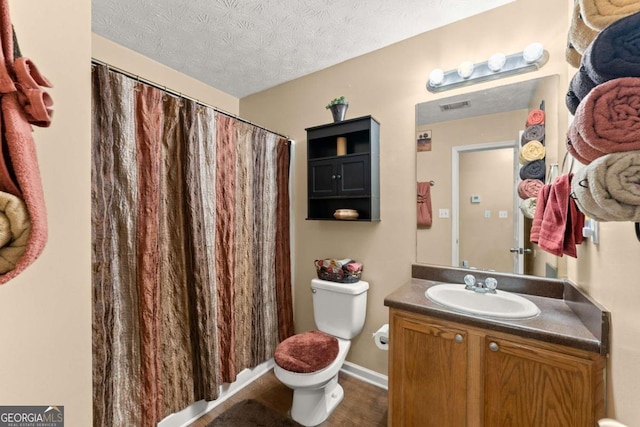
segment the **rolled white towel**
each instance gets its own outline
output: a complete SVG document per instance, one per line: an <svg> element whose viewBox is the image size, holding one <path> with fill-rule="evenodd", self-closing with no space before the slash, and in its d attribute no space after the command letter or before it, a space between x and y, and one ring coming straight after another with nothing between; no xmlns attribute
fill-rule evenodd
<svg viewBox="0 0 640 427"><path fill-rule="evenodd" d="M631 221L636 222L640 221L640 151L625 152L608 154L597 159L587 166L577 171L572 181L572 191L579 209L585 214L600 221Z"/></svg>

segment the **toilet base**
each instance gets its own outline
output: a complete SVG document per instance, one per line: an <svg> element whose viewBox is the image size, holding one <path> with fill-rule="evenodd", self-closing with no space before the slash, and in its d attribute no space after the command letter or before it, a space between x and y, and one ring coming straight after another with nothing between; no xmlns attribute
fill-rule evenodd
<svg viewBox="0 0 640 427"><path fill-rule="evenodd" d="M302 388L294 389L293 398L293 402L291 410L291 418L306 427L317 426L326 420L344 397L344 390L338 382L338 375L335 375L324 388L308 389Z"/></svg>

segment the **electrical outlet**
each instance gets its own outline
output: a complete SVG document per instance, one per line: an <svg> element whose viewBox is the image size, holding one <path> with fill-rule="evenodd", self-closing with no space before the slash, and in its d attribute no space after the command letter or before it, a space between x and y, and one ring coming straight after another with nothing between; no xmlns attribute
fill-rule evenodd
<svg viewBox="0 0 640 427"><path fill-rule="evenodd" d="M440 208L442 209L439 209L439 218L449 218L449 209L444 208Z"/></svg>
<svg viewBox="0 0 640 427"><path fill-rule="evenodd" d="M508 216L508 211L504 210L500 210L499 213L499 218L507 218Z"/></svg>

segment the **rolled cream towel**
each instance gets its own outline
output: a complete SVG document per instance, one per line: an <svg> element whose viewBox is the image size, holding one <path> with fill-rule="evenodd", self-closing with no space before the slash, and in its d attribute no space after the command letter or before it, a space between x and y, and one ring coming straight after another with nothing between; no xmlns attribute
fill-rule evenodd
<svg viewBox="0 0 640 427"><path fill-rule="evenodd" d="M579 170L572 184L572 190L575 194L578 207L587 215L591 216L601 221L631 221L636 222L640 221L640 151L609 154L597 159L587 166Z"/></svg>
<svg viewBox="0 0 640 427"><path fill-rule="evenodd" d="M525 179L519 183L517 188L519 197L522 199L526 199L533 198L537 197L539 190L544 186L544 182L540 180L536 179Z"/></svg>
<svg viewBox="0 0 640 427"><path fill-rule="evenodd" d="M640 2L637 0L580 0L580 13L586 25L595 30L600 31L627 16L640 12Z"/></svg>
<svg viewBox="0 0 640 427"><path fill-rule="evenodd" d="M6 273L14 269L18 261L26 250L31 231L31 224L25 203L17 197L8 193L0 192L0 274Z"/></svg>
<svg viewBox="0 0 640 427"><path fill-rule="evenodd" d="M539 141L540 143L544 143L545 133L545 126L542 124L536 124L525 128L525 129L521 138L521 145L525 145L528 141Z"/></svg>
<svg viewBox="0 0 640 427"><path fill-rule="evenodd" d="M519 207L521 211L526 218L533 219L535 216L536 209L537 197L533 197L525 199L520 203Z"/></svg>
<svg viewBox="0 0 640 427"><path fill-rule="evenodd" d="M582 101L576 111L574 119L570 125L567 134L573 148L585 161L590 162L603 155L616 152L640 150L640 123L638 119L640 115L640 78L625 77L608 81L595 87Z"/></svg>
<svg viewBox="0 0 640 427"><path fill-rule="evenodd" d="M565 52L565 58L566 62L574 68L579 68L582 60L582 56L572 45L568 40L567 45Z"/></svg>
<svg viewBox="0 0 640 427"><path fill-rule="evenodd" d="M609 215L603 207L602 207L595 201L588 185L588 181L586 177L587 167L585 167L578 170L574 175L571 185L572 196L574 199L578 208L581 212L589 217L598 221L611 221L607 218Z"/></svg>
<svg viewBox="0 0 640 427"><path fill-rule="evenodd" d="M540 141L533 140L528 142L520 148L519 153L519 160L520 164L525 164L536 160L540 160L545 158L546 152L545 148Z"/></svg>
<svg viewBox="0 0 640 427"><path fill-rule="evenodd" d="M568 39L571 44L579 54L583 54L586 49L592 42L598 34L599 32L586 25L582 17L579 1L575 0L574 5L571 22L568 35Z"/></svg>

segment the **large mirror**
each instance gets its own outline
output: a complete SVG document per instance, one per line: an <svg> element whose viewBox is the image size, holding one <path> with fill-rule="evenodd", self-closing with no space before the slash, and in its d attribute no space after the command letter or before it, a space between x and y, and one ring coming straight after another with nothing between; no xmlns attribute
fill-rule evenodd
<svg viewBox="0 0 640 427"><path fill-rule="evenodd" d="M416 105L416 177L419 192L428 184L432 215L431 222L417 224L416 262L482 269L550 277L558 277L558 269L562 270L561 260L539 249L528 240L532 220L523 215L519 205L524 201L517 193L520 165L518 159L521 132L525 130L528 113L535 109L543 109L545 113L545 138L547 181L557 169L559 133L558 113L559 99L559 76L553 75L426 102Z"/></svg>

